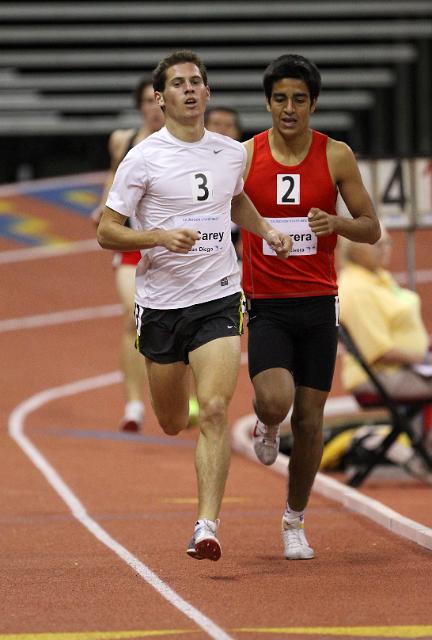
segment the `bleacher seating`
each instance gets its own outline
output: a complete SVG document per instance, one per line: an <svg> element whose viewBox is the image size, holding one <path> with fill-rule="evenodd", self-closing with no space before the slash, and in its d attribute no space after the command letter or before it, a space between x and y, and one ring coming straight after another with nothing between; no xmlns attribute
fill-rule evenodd
<svg viewBox="0 0 432 640"><path fill-rule="evenodd" d="M224 104L239 108L246 137L270 125L269 117L265 110L261 82L263 70L270 60L285 52L300 53L314 60L322 71L323 89L317 112L312 119L313 126L348 142L359 153L365 155L407 155L432 153L431 82L432 2L428 0L413 1L349 0L287 2L283 0L266 2L234 0L230 1L178 2L20 2L0 7L0 139L10 150L8 170L0 171L0 180L10 179L22 150L31 155L32 141L37 140L38 153L45 141L48 154L59 156L59 146L69 152L68 171L74 168L67 136L82 137L79 156L82 162L82 148L92 148L85 157L95 170L106 163L106 138L114 128L134 126L138 122L130 96L139 77L149 74L160 59L176 48L192 48L200 54L208 67L213 104ZM59 160L58 172L65 162ZM413 99L420 92L423 99Z"/></svg>

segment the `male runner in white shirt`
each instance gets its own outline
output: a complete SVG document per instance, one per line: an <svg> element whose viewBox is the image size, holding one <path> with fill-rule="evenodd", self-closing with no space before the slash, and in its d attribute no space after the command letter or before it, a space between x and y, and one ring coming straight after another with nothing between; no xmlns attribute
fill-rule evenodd
<svg viewBox="0 0 432 640"><path fill-rule="evenodd" d="M266 240L281 258L288 257L291 246L290 237L276 230L260 216L243 191L243 173L247 159L243 145L227 137L204 129L204 111L210 95L205 67L194 52L178 51L161 61L153 73L156 100L165 113L165 127L134 147L119 166L98 230L98 241L105 249L124 250L141 250L142 258L137 268L136 289L136 313L139 351L145 356L153 407L161 427L167 434L175 435L188 425L189 364L193 373L200 410L200 434L196 450L196 466L199 498L197 523L186 553L197 559L219 560L221 547L216 535L219 513L229 466L230 448L227 420L227 409L235 388L240 364L240 335L242 331L242 296L239 271L234 249L230 240L230 219ZM135 230L124 226L126 219L134 213L142 230Z"/></svg>

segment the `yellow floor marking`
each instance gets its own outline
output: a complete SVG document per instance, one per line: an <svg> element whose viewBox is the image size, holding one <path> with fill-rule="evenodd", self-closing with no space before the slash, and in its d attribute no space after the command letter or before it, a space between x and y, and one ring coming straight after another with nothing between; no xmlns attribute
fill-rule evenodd
<svg viewBox="0 0 432 640"><path fill-rule="evenodd" d="M412 625L408 626L386 626L342 627L312 627L242 628L232 629L231 632L289 635L302 635L317 636L317 640L322 636L342 636L367 639L372 638L391 638L395 640L410 638L432 638L432 625ZM170 636L194 633L199 633L200 629L161 629L156 630L107 631L93 632L49 633L0 634L0 640L116 640Z"/></svg>
<svg viewBox="0 0 432 640"><path fill-rule="evenodd" d="M37 216L29 215L13 207L7 207L7 201L0 201L0 216L6 215L10 217L8 228L9 234L13 234L23 236L27 236L30 238L37 238L41 244L53 245L66 243L67 239L57 235L50 233L50 222L39 218Z"/></svg>
<svg viewBox="0 0 432 640"><path fill-rule="evenodd" d="M369 638L390 638L397 640L407 638L432 638L432 625L411 625L409 626L376 626L354 627L292 627L270 628L240 628L233 630L237 632L248 633L298 635L337 636L360 637L364 639Z"/></svg>
<svg viewBox="0 0 432 640"><path fill-rule="evenodd" d="M189 498L168 498L162 499L162 503L173 504L198 504L198 497L191 497ZM238 497L232 496L234 497L224 497L223 502L224 504L248 502L249 499L242 497ZM0 639L1 640L1 635Z"/></svg>
<svg viewBox="0 0 432 640"><path fill-rule="evenodd" d="M12 214L16 214L16 209L14 208L14 204L10 202L7 200L0 199L0 215L3 214L7 213Z"/></svg>
<svg viewBox="0 0 432 640"><path fill-rule="evenodd" d="M188 634L201 632L199 629L162 629L160 630L148 630L114 631L87 632L41 633L7 634L0 634L0 640L116 640L153 637L173 636L188 633Z"/></svg>
<svg viewBox="0 0 432 640"><path fill-rule="evenodd" d="M65 238L49 233L50 225L47 221L34 217L26 216L22 216L10 225L13 232L30 237L35 237L45 244L60 244L67 241Z"/></svg>
<svg viewBox="0 0 432 640"><path fill-rule="evenodd" d="M253 627L232 629L231 632L244 633L291 635L300 635L317 636L317 640L323 636L341 636L366 639L373 638L391 638L395 640L410 638L432 638L432 625L411 625L406 626L322 627L283 627L267 628ZM180 635L200 632L200 629L162 629L156 630L106 631L59 633L0 634L0 640L122 640Z"/></svg>
<svg viewBox="0 0 432 640"><path fill-rule="evenodd" d="M73 203L77 203L81 205L88 206L96 206L101 198L97 194L91 191L79 190L72 190L64 192L64 197L66 201Z"/></svg>

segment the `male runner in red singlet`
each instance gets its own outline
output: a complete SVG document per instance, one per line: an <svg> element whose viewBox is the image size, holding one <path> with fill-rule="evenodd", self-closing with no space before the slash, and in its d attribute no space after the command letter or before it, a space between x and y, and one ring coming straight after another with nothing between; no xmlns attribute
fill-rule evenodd
<svg viewBox="0 0 432 640"><path fill-rule="evenodd" d="M142 357L135 348L136 330L134 314L135 280L136 267L141 258L141 253L137 251L127 251L123 252L115 252L113 262L117 292L123 308L124 325L121 340L120 364L124 377L124 384L126 399L126 403L123 417L120 423L120 430L136 432L141 429L144 417L144 406L143 395L146 376L145 365ZM111 159L111 164L105 185L100 205L95 209L91 216L95 223L98 224L118 166L130 149L153 133L159 130L164 125L164 116L162 111L155 101L154 92L151 79L143 78L138 84L135 90L135 104L143 118L142 126L138 129L122 129L116 130L111 134L108 145ZM135 224L132 219L131 225Z"/></svg>
<svg viewBox="0 0 432 640"><path fill-rule="evenodd" d="M267 67L263 80L268 110L272 116L272 127L245 143L248 155L245 190L257 209L274 227L291 236L293 244L289 260L280 261L262 239L242 229L243 245L243 287L248 300L249 322L249 372L255 390L254 406L258 418L253 437L256 455L263 464L272 464L277 457L279 442L279 426L293 405L291 422L294 443L289 465L288 499L282 521L284 551L286 559L309 559L315 555L304 534L303 526L304 512L322 454L322 430L324 406L332 383L337 345L338 305L334 252L338 235L360 242L375 243L380 235L379 224L371 201L362 181L353 153L348 146L311 129L309 125L310 116L315 109L321 85L320 73L313 63L298 55L282 55ZM339 191L353 218L344 218L336 216L336 199Z"/></svg>

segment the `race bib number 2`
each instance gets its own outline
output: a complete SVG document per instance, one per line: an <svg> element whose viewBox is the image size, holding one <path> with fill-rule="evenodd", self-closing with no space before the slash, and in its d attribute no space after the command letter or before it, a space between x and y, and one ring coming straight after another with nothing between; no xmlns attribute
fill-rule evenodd
<svg viewBox="0 0 432 640"><path fill-rule="evenodd" d="M265 218L277 230L291 237L293 244L290 255L295 256L306 255L313 255L317 253L317 236L310 228L307 217L294 217L290 218ZM276 253L268 244L264 239L263 242L263 255L276 255Z"/></svg>
<svg viewBox="0 0 432 640"><path fill-rule="evenodd" d="M300 204L300 174L277 174L277 205L296 205Z"/></svg>

